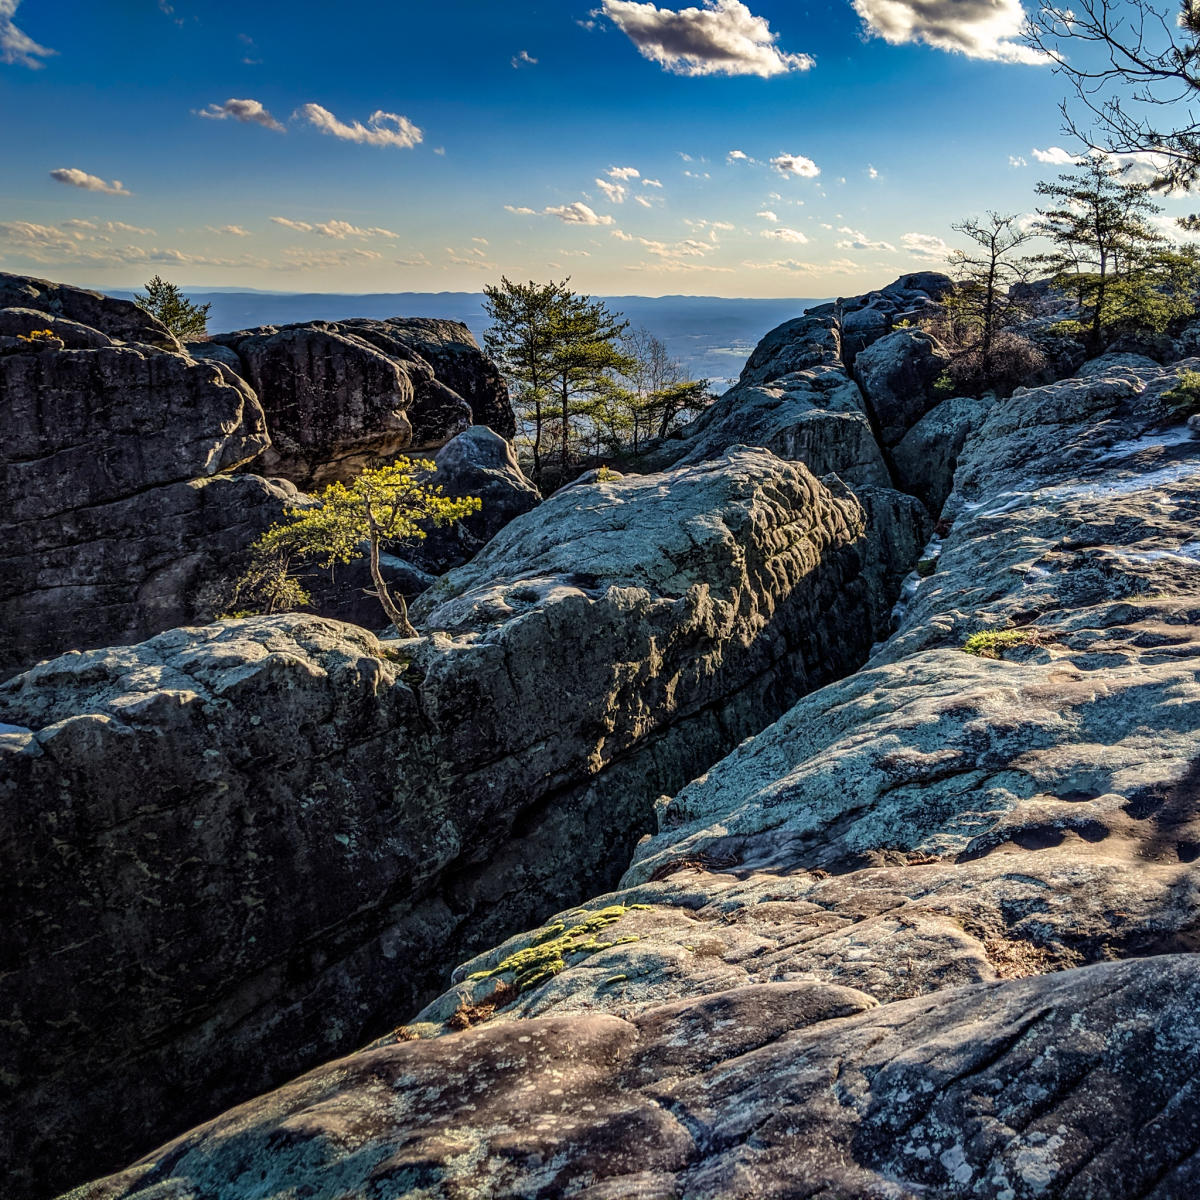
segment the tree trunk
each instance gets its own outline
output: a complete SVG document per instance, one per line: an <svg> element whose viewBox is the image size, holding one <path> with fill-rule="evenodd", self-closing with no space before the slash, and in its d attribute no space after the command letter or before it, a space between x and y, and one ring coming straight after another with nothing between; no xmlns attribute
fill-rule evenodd
<svg viewBox="0 0 1200 1200"><path fill-rule="evenodd" d="M420 636L407 617L407 609L403 596L393 599L382 576L379 561L379 540L376 526L373 519L369 518L370 536L370 572L376 588L376 594L386 614L401 638L415 638Z"/></svg>

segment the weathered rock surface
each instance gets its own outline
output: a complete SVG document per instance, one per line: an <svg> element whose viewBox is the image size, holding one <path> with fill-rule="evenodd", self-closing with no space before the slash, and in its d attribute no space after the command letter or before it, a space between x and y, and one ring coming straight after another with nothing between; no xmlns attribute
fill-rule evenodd
<svg viewBox="0 0 1200 1200"><path fill-rule="evenodd" d="M433 481L445 495L456 498L475 496L483 502L480 511L449 527L431 529L426 538L403 553L421 568L438 575L471 559L492 537L513 520L536 507L542 501L538 489L522 472L511 443L486 426L476 425L452 439L435 455L436 470Z"/></svg>
<svg viewBox="0 0 1200 1200"><path fill-rule="evenodd" d="M472 1029L435 1042L406 1042L370 1049L321 1068L180 1138L126 1171L73 1193L72 1200L218 1200L229 1197L303 1195L310 1200L427 1196L714 1198L823 1196L876 1200L973 1197L1037 1200L1089 1196L1177 1200L1200 1189L1194 1060L1200 1051L1200 965L1195 954L1105 964L1043 977L964 987L876 1007L861 992L828 984L785 982L738 988L622 1016L583 1014Z"/></svg>
<svg viewBox="0 0 1200 1200"><path fill-rule="evenodd" d="M879 435L885 446L894 446L933 405L933 385L949 364L950 357L933 336L918 329L904 328L885 335L861 351L855 359L854 376L876 421Z"/></svg>
<svg viewBox="0 0 1200 1200"><path fill-rule="evenodd" d="M0 275L0 299L20 299L21 305L0 309L0 417L6 434L0 452L0 502L8 527L0 562L0 674L9 674L39 657L69 647L140 638L191 615L188 598L193 584L279 514L285 493L264 480L223 478L224 474L258 456L269 442L263 413L251 388L224 366L185 357L165 330L135 306L75 289ZM47 345L20 339L47 327L54 336ZM149 343L118 340L119 333L170 343L174 351ZM30 306L39 303L68 315L47 314ZM82 325L74 316L96 321L98 326Z"/></svg>
<svg viewBox="0 0 1200 1200"><path fill-rule="evenodd" d="M683 430L683 437L662 442L644 458L645 465L657 468L671 464L696 463L719 456L733 444L763 445L782 458L803 462L816 474L836 473L848 486L890 486L889 475L871 428L861 392L842 365L837 321L832 317L804 317L783 324L766 336L749 359L737 384Z"/></svg>
<svg viewBox="0 0 1200 1200"><path fill-rule="evenodd" d="M473 424L489 424L507 438L516 429L506 388L494 365L484 356L466 327L452 321L355 319L338 322L311 322L221 334L194 348L199 355L224 360L233 352L264 406L272 435L272 446L255 465L258 471L287 478L306 490L335 480L347 480L378 458L436 449Z"/></svg>
<svg viewBox="0 0 1200 1200"><path fill-rule="evenodd" d="M854 366L861 351L889 333L902 321L914 324L936 312L941 300L954 286L948 276L935 272L918 272L903 276L881 289L855 297L841 299L832 306L824 306L808 311L818 314L828 307L840 318L843 358L848 366Z"/></svg>
<svg viewBox="0 0 1200 1200"><path fill-rule="evenodd" d="M919 497L934 516L940 512L952 489L958 458L967 440L980 426L987 415L991 402L967 397L955 397L943 401L924 415L892 449L892 462L897 484L901 489Z"/></svg>
<svg viewBox="0 0 1200 1200"><path fill-rule="evenodd" d="M55 659L0 687L0 721L29 730L2 735L0 883L5 911L18 915L0 935L7 1170L14 1193L80 1176L194 1120L379 1032L434 992L451 964L526 923L614 882L657 795L672 791L808 690L846 671L885 630L891 595L923 536L919 504L891 492L875 493L872 529L853 494L759 450L669 473L568 489L506 527L472 563L446 577L419 612L436 633L419 641L381 644L364 632L297 615L171 631L141 645Z"/></svg>

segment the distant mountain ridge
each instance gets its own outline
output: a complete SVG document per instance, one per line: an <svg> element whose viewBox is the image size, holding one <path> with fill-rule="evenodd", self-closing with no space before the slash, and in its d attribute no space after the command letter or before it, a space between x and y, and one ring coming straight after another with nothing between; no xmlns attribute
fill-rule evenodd
<svg viewBox="0 0 1200 1200"><path fill-rule="evenodd" d="M644 327L663 341L692 377L709 379L716 391L735 381L746 358L762 336L782 322L802 314L805 308L822 302L822 298L754 299L684 296L645 297L635 295L602 297L612 310L621 311L634 327ZM456 320L465 323L480 342L489 323L483 308L483 294L463 292L412 292L356 294L187 290L192 302L211 304L209 330L223 332L270 324L363 317L419 316ZM112 295L132 299L133 291L111 291Z"/></svg>

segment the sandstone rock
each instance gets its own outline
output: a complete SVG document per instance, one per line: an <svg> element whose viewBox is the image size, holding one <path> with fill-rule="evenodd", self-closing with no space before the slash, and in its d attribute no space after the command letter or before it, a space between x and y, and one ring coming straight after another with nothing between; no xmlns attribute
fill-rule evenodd
<svg viewBox="0 0 1200 1200"><path fill-rule="evenodd" d="M482 354L469 331L457 322L395 318L387 320L353 319L337 322L311 322L217 335L197 351L207 357L234 355L244 376L255 386L268 415L274 445L256 466L267 474L280 474L309 489L336 480L346 480L377 458L435 450L473 423L489 425L504 437L511 437L515 424L505 385L494 364Z"/></svg>
<svg viewBox="0 0 1200 1200"><path fill-rule="evenodd" d="M904 276L878 291L838 301L834 311L839 320L842 338L842 358L848 367L853 367L860 352L890 332L902 321L913 323L937 313L942 297L953 289L953 283L947 276L934 272L919 272Z"/></svg>
<svg viewBox="0 0 1200 1200"><path fill-rule="evenodd" d="M839 336L834 318L807 316L785 323L765 336L749 360L738 384L685 428L680 438L661 442L641 460L645 467L657 469L673 464L696 463L719 456L734 444L761 445L782 458L802 462L819 477L833 472L851 486L889 486L890 479L868 419L860 391L841 365Z"/></svg>
<svg viewBox="0 0 1200 1200"><path fill-rule="evenodd" d="M432 528L425 539L412 546L405 556L424 569L439 574L470 559L501 529L511 521L536 507L541 501L540 493L522 472L511 444L486 426L478 425L453 438L436 454L433 481L449 497L475 496L481 499L483 508L479 512L447 528Z"/></svg>
<svg viewBox="0 0 1200 1200"><path fill-rule="evenodd" d="M252 537L281 512L283 494L260 480L212 487L220 475L253 460L269 444L263 413L251 388L225 367L145 344L113 340L117 332L161 339L161 327L133 307L82 291L0 276L0 295L88 316L107 325L113 334L28 307L0 308L0 409L6 439L0 451L0 500L10 525L0 560L0 675L11 673L39 657L69 648L140 638L191 615L189 591L245 537ZM52 350L18 340L41 327L55 334Z"/></svg>
<svg viewBox="0 0 1200 1200"><path fill-rule="evenodd" d="M112 339L177 352L181 348L173 335L155 318L132 302L110 297L88 290L29 277L0 273L0 310L14 308L38 310L99 331Z"/></svg>
<svg viewBox="0 0 1200 1200"><path fill-rule="evenodd" d="M323 1067L176 1140L121 1174L80 1189L72 1200L193 1200L301 1188L309 1200L429 1194L523 1197L792 1197L801 1194L893 1200L944 1198L1184 1197L1197 1191L1194 1060L1200 1049L1200 970L1194 953L1100 965L1057 975L972 986L879 1007L849 988L795 982L743 988L622 1017L585 1014L468 1030L437 1042L408 1042L367 1050Z"/></svg>
<svg viewBox="0 0 1200 1200"><path fill-rule="evenodd" d="M919 419L892 450L892 459L898 486L921 499L932 514L938 515L951 491L958 457L968 437L983 423L991 402L965 397L956 397L942 401Z"/></svg>
<svg viewBox="0 0 1200 1200"><path fill-rule="evenodd" d="M2 736L0 887L6 912L0 1004L10 1021L0 1035L12 1092L1 1123L11 1139L7 1169L12 1194L78 1177L387 1028L439 989L450 966L523 925L615 882L656 795L672 791L808 690L847 670L883 631L905 555L922 535L918 504L888 492L879 503L896 505L887 539L867 529L863 505L835 481L824 487L801 466L745 449L695 467L569 489L511 523L413 610L438 632L418 641L381 643L362 631L297 615L170 631L141 645L55 659L0 687L0 721L32 731Z"/></svg>
<svg viewBox="0 0 1200 1200"><path fill-rule="evenodd" d="M919 330L905 328L883 336L859 353L854 364L855 378L876 420L881 439L886 446L894 446L934 403L932 396L933 384L950 363L950 357L933 336Z"/></svg>

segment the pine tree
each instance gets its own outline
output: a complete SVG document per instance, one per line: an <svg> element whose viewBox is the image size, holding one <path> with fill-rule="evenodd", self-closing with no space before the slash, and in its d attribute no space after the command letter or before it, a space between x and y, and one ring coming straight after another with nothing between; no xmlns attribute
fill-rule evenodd
<svg viewBox="0 0 1200 1200"><path fill-rule="evenodd" d="M1111 299L1121 281L1145 275L1147 266L1166 240L1151 224L1148 217L1162 210L1149 199L1149 186L1124 179L1122 170L1101 154L1088 159L1077 172L1061 174L1057 182L1040 182L1035 191L1051 200L1055 206L1040 210L1035 230L1055 243L1055 252L1035 257L1034 262L1050 268L1060 286L1075 291L1092 313L1085 337L1090 353L1099 353L1107 326L1113 323Z"/></svg>
<svg viewBox="0 0 1200 1200"><path fill-rule="evenodd" d="M196 305L186 299L178 286L168 282L156 275L146 285L146 292L135 294L134 299L135 303L156 318L181 341L192 341L203 340L207 335L207 317L212 304Z"/></svg>

